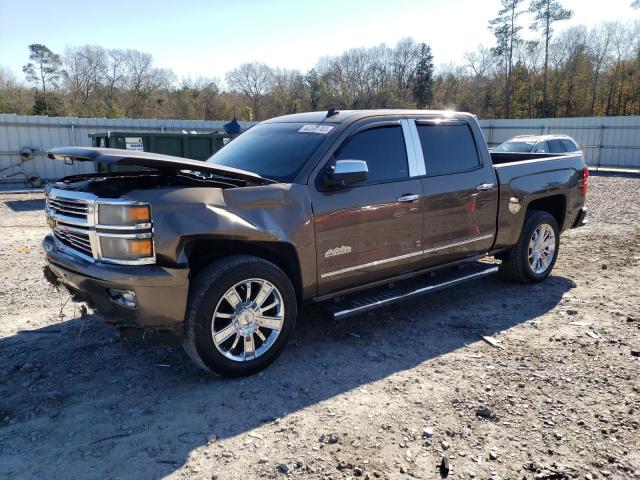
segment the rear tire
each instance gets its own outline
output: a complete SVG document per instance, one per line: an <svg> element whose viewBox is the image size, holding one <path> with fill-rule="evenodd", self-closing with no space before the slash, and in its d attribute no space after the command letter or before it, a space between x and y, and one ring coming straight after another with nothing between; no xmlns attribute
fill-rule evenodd
<svg viewBox="0 0 640 480"><path fill-rule="evenodd" d="M185 351L198 366L217 375L235 377L250 375L263 369L279 356L294 329L297 315L297 302L294 289L287 275L274 264L258 257L242 255L229 257L213 262L198 273L192 283L187 311L185 338L183 344Z"/></svg>
<svg viewBox="0 0 640 480"><path fill-rule="evenodd" d="M549 212L533 210L527 213L521 233L517 243L510 251L502 255L501 273L503 277L525 283L536 283L545 279L553 270L559 251L559 229L556 219Z"/></svg>

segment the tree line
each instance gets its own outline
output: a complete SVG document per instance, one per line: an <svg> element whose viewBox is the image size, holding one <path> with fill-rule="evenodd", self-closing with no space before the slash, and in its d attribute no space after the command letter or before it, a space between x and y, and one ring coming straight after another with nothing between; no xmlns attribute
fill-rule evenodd
<svg viewBox="0 0 640 480"><path fill-rule="evenodd" d="M640 114L640 21L603 23L592 28L577 25L554 35L554 25L574 15L556 0L533 0L526 6L523 0L502 0L501 8L487 26L495 36L495 45L479 47L465 54L462 62L444 64L436 69L430 47L411 38L401 39L393 48L384 44L375 47L350 49L339 55L322 57L308 72L271 67L261 62L245 63L227 73L223 79L178 79L172 70L155 67L151 54L133 50L106 49L95 45L69 46L59 54L40 44L29 45L29 58L23 69L25 81L20 81L7 68L0 68L0 113L36 114L54 116L203 119L226 119L257 120L295 112L336 108L428 108L465 110L484 118L518 118ZM525 27L539 33L536 40L523 40L522 34ZM523 25L524 12L531 12L534 21L529 25Z"/></svg>

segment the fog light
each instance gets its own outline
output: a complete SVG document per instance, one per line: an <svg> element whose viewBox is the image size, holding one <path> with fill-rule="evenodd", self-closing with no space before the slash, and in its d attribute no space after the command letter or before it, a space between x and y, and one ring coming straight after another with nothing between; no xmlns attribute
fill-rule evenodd
<svg viewBox="0 0 640 480"><path fill-rule="evenodd" d="M109 289L108 292L113 302L128 308L136 308L136 295L134 291L121 290L117 289Z"/></svg>

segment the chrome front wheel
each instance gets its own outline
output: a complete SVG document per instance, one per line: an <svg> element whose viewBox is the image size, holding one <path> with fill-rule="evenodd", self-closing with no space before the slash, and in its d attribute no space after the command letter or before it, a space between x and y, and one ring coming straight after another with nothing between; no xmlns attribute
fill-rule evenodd
<svg viewBox="0 0 640 480"><path fill-rule="evenodd" d="M211 333L216 349L228 359L238 362L244 362L258 358L265 353L272 347L282 330L285 316L285 308L282 294L274 284L264 279L258 278L251 278L237 283L227 290L217 303L211 323Z"/></svg>
<svg viewBox="0 0 640 480"><path fill-rule="evenodd" d="M552 265L555 254L556 244L556 240L554 230L552 226L543 222L534 230L529 242L528 251L528 259L531 270L536 274L543 274Z"/></svg>

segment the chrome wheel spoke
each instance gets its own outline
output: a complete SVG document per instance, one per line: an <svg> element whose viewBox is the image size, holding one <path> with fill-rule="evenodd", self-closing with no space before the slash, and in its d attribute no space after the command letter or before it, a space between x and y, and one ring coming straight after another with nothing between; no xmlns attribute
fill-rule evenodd
<svg viewBox="0 0 640 480"><path fill-rule="evenodd" d="M263 334L258 328L255 333L264 343L266 341L266 337Z"/></svg>
<svg viewBox="0 0 640 480"><path fill-rule="evenodd" d="M275 317L260 315L258 318L259 325L270 329L279 331L282 328L283 318Z"/></svg>
<svg viewBox="0 0 640 480"><path fill-rule="evenodd" d="M543 254L542 254L540 258L541 260L541 266L544 270L545 269L549 266L549 263L547 255Z"/></svg>
<svg viewBox="0 0 640 480"><path fill-rule="evenodd" d="M214 335L214 340L217 345L219 345L236 333L237 329L235 323L232 323L227 326Z"/></svg>
<svg viewBox="0 0 640 480"><path fill-rule="evenodd" d="M273 301L273 302L266 306L259 309L259 311L262 315L265 311L268 311L277 306L278 304L279 306L279 302L277 299Z"/></svg>
<svg viewBox="0 0 640 480"><path fill-rule="evenodd" d="M224 297L231 306L235 309L241 302L241 300L235 289L236 288L233 288L226 292Z"/></svg>
<svg viewBox="0 0 640 480"><path fill-rule="evenodd" d="M255 300L255 304L259 307L261 307L271 293L273 289L273 287L269 284L268 286L266 283L262 283L262 284L258 293Z"/></svg>
<svg viewBox="0 0 640 480"><path fill-rule="evenodd" d="M211 333L216 349L228 359L238 362L245 362L259 357L268 351L274 345L283 327L285 319L285 309L282 295L276 286L267 280L259 278L250 278L237 283L226 291L219 301L214 311L211 323Z"/></svg>
<svg viewBox="0 0 640 480"><path fill-rule="evenodd" d="M253 336L253 334L250 334L244 337L244 359L247 360L253 359L255 356L255 344Z"/></svg>
<svg viewBox="0 0 640 480"><path fill-rule="evenodd" d="M550 266L554 257L556 245L556 240L553 228L547 224L540 224L535 230L532 235L529 243L528 256L529 264L533 272L537 274L543 274Z"/></svg>

